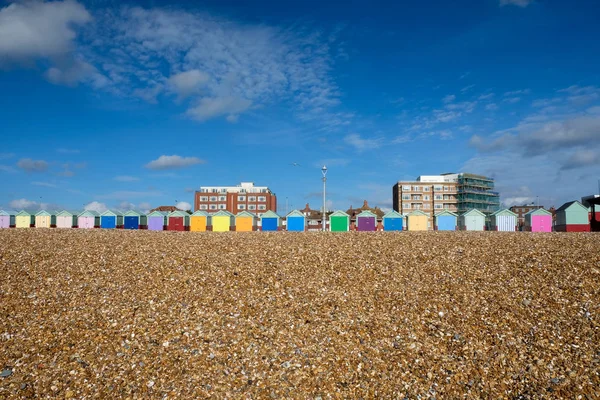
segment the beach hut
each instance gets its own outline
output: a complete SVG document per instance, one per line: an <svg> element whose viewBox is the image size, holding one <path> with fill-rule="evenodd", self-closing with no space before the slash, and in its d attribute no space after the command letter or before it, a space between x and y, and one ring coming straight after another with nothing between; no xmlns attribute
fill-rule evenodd
<svg viewBox="0 0 600 400"><path fill-rule="evenodd" d="M484 213L476 209L472 209L459 216L458 221L459 229L469 231L485 231L485 221L486 217Z"/></svg>
<svg viewBox="0 0 600 400"><path fill-rule="evenodd" d="M370 211L366 210L360 213L356 216L357 226L357 231L375 231L377 228L377 215Z"/></svg>
<svg viewBox="0 0 600 400"><path fill-rule="evenodd" d="M77 220L77 224L78 228L85 229L91 229L100 226L100 214L94 211L86 210L79 214Z"/></svg>
<svg viewBox="0 0 600 400"><path fill-rule="evenodd" d="M383 227L384 231L402 231L404 226L404 216L396 211L392 210L383 216Z"/></svg>
<svg viewBox="0 0 600 400"><path fill-rule="evenodd" d="M566 232L590 232L590 210L578 201L572 201L564 204L556 210L556 220L555 231Z"/></svg>
<svg viewBox="0 0 600 400"><path fill-rule="evenodd" d="M304 232L306 227L306 216L298 210L292 210L286 217L286 230L289 231L300 232Z"/></svg>
<svg viewBox="0 0 600 400"><path fill-rule="evenodd" d="M278 214L270 210L261 215L260 220L261 218L261 225L262 231L278 231L280 227L281 220Z"/></svg>
<svg viewBox="0 0 600 400"><path fill-rule="evenodd" d="M106 210L106 211L100 214L100 228L111 229L119 228L123 226L123 214L117 211Z"/></svg>
<svg viewBox="0 0 600 400"><path fill-rule="evenodd" d="M442 210L444 211L439 212L434 215L434 225L436 230L441 231L455 231L457 228L457 214L454 213L447 210Z"/></svg>
<svg viewBox="0 0 600 400"><path fill-rule="evenodd" d="M551 232L552 228L552 214L548 211L542 208L532 210L525 215L525 226L524 230L531 232Z"/></svg>
<svg viewBox="0 0 600 400"><path fill-rule="evenodd" d="M210 226L210 214L204 211L195 211L190 217L190 231L206 231L208 226Z"/></svg>
<svg viewBox="0 0 600 400"><path fill-rule="evenodd" d="M491 230L500 231L509 231L513 232L517 230L518 218L517 214L513 212L508 209L504 209L494 212L490 217L490 222Z"/></svg>
<svg viewBox="0 0 600 400"><path fill-rule="evenodd" d="M407 214L407 231L428 231L428 214L420 210L415 210Z"/></svg>
<svg viewBox="0 0 600 400"><path fill-rule="evenodd" d="M147 226L148 230L157 231L161 231L166 229L168 222L168 217L169 213L161 211L153 211L147 215Z"/></svg>
<svg viewBox="0 0 600 400"><path fill-rule="evenodd" d="M147 222L147 216L133 210L129 210L123 214L123 229L139 229L143 226L146 226Z"/></svg>
<svg viewBox="0 0 600 400"><path fill-rule="evenodd" d="M329 217L330 227L330 231L335 232L349 231L350 219L350 215L340 210L333 212Z"/></svg>
<svg viewBox="0 0 600 400"><path fill-rule="evenodd" d="M168 214L167 219L167 230L174 231L185 231L189 230L190 220L190 215L186 211L178 210L172 212Z"/></svg>
<svg viewBox="0 0 600 400"><path fill-rule="evenodd" d="M225 210L221 210L211 215L212 227L212 231L217 232L226 232L230 231L235 222L235 218L233 214Z"/></svg>
<svg viewBox="0 0 600 400"><path fill-rule="evenodd" d="M250 232L256 230L258 219L256 215L247 211L243 211L238 213L235 217L235 228L236 232Z"/></svg>
<svg viewBox="0 0 600 400"><path fill-rule="evenodd" d="M15 213L10 211L8 211L0 210L0 229L5 228L9 228L15 225Z"/></svg>
<svg viewBox="0 0 600 400"><path fill-rule="evenodd" d="M48 228L56 226L56 213L51 213L45 210L39 210L35 215L35 228Z"/></svg>
<svg viewBox="0 0 600 400"><path fill-rule="evenodd" d="M56 214L56 227L59 228L72 228L76 226L77 226L77 215L76 213L72 213L65 210L62 211Z"/></svg>
<svg viewBox="0 0 600 400"><path fill-rule="evenodd" d="M23 210L21 211L15 215L15 224L16 228L29 228L35 225L35 215L26 211Z"/></svg>

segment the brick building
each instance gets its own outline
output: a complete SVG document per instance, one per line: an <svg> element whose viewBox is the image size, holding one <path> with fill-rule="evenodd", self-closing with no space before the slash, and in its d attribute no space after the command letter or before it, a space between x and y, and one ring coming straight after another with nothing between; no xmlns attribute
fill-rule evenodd
<svg viewBox="0 0 600 400"><path fill-rule="evenodd" d="M406 214L416 210L420 210L428 215L428 229L433 229L433 215L443 210L447 210L456 213L463 213L474 208L487 214L497 211L500 207L499 194L494 191L494 180L484 176L466 173L449 173L440 175L423 175L412 181L400 181L393 186L393 207L396 212Z"/></svg>
<svg viewBox="0 0 600 400"><path fill-rule="evenodd" d="M268 187L256 186L251 182L243 182L236 186L211 186L201 187L200 190L195 192L194 199L194 211L205 211L210 213L224 210L236 214L242 211L247 211L257 214L261 214L269 210L277 213L277 202L276 195Z"/></svg>

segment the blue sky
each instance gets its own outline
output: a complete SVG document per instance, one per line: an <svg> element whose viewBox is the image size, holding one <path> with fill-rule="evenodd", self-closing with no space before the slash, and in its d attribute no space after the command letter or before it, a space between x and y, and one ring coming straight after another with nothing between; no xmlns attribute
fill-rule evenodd
<svg viewBox="0 0 600 400"><path fill-rule="evenodd" d="M328 207L343 209L363 202L391 209L393 183L421 175L466 171L494 177L504 205L540 200L547 207L596 192L600 171L600 9L595 1L533 0L464 0L460 7L445 1L351 2L211 1L190 3L93 1L0 2L0 113L2 138L0 152L0 208L147 208L179 202L193 203L193 190L205 185L234 185L245 180L268 186L277 193L280 213L287 207L321 206L321 164L328 165Z"/></svg>

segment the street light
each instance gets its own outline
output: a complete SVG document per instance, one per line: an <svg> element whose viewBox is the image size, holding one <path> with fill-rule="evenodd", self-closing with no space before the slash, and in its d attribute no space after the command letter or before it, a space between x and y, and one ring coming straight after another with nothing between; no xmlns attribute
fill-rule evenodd
<svg viewBox="0 0 600 400"><path fill-rule="evenodd" d="M321 170L322 171L323 179L322 177L323 183L323 205L322 224L322 230L325 231L326 229L326 179L327 167L324 165Z"/></svg>

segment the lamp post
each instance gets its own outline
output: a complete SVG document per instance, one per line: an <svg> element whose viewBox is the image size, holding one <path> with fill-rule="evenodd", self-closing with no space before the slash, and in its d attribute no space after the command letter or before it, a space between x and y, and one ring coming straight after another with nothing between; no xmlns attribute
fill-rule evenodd
<svg viewBox="0 0 600 400"><path fill-rule="evenodd" d="M322 223L322 230L325 231L326 229L326 179L327 167L324 165L321 170L322 171L323 179L322 177L323 185L323 204Z"/></svg>

